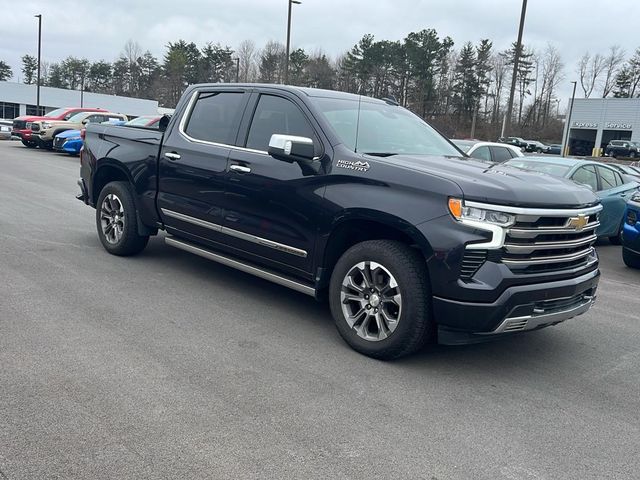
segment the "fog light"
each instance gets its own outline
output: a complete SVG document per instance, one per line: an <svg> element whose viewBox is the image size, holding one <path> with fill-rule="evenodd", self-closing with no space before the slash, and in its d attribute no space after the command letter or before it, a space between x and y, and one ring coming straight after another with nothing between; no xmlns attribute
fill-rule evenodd
<svg viewBox="0 0 640 480"><path fill-rule="evenodd" d="M626 223L633 226L634 225L637 223L637 215L635 211L631 210L629 210L627 214Z"/></svg>

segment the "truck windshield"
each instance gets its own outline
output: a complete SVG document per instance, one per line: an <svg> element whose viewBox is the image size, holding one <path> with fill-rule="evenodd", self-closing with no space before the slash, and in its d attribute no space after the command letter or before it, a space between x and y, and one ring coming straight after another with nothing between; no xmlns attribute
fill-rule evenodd
<svg viewBox="0 0 640 480"><path fill-rule="evenodd" d="M361 97L361 101L354 99L345 99L317 97L312 99L345 146L355 152L379 156L408 155L460 156L460 152L441 135L421 119L402 107L387 104Z"/></svg>
<svg viewBox="0 0 640 480"><path fill-rule="evenodd" d="M49 118L55 118L61 116L66 110L63 108L58 108L60 109L56 109L44 115L44 117Z"/></svg>

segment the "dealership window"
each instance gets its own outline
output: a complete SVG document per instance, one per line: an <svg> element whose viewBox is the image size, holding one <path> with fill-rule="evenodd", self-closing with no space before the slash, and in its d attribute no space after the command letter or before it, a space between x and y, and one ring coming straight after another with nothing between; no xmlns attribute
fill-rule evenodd
<svg viewBox="0 0 640 480"><path fill-rule="evenodd" d="M45 107L43 106L38 107L34 105L26 105L26 115L40 116L44 116L45 114Z"/></svg>
<svg viewBox="0 0 640 480"><path fill-rule="evenodd" d="M13 119L19 116L19 104L12 103L0 102L0 118L5 119Z"/></svg>

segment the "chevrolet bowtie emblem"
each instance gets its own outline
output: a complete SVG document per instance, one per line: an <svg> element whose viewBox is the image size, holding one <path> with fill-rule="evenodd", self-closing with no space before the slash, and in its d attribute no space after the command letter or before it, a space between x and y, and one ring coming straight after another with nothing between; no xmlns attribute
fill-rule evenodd
<svg viewBox="0 0 640 480"><path fill-rule="evenodd" d="M579 215L578 217L574 217L570 218L568 222L568 226L569 228L573 228L577 231L580 231L584 229L587 225L589 221L588 217L584 215Z"/></svg>

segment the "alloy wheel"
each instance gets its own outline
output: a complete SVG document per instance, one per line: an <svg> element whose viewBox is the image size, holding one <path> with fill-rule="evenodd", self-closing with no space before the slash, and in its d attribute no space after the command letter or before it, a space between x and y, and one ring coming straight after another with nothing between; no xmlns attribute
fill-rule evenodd
<svg viewBox="0 0 640 480"><path fill-rule="evenodd" d="M377 262L365 261L357 264L350 269L343 279L340 298L343 315L348 325L356 332L358 336L368 341L381 341L390 336L397 328L402 312L402 296L397 281L387 268Z"/></svg>
<svg viewBox="0 0 640 480"><path fill-rule="evenodd" d="M122 237L124 230L125 223L124 212L124 208L120 199L115 194L109 193L104 199L101 206L100 215L100 221L103 235L109 244L118 244Z"/></svg>

